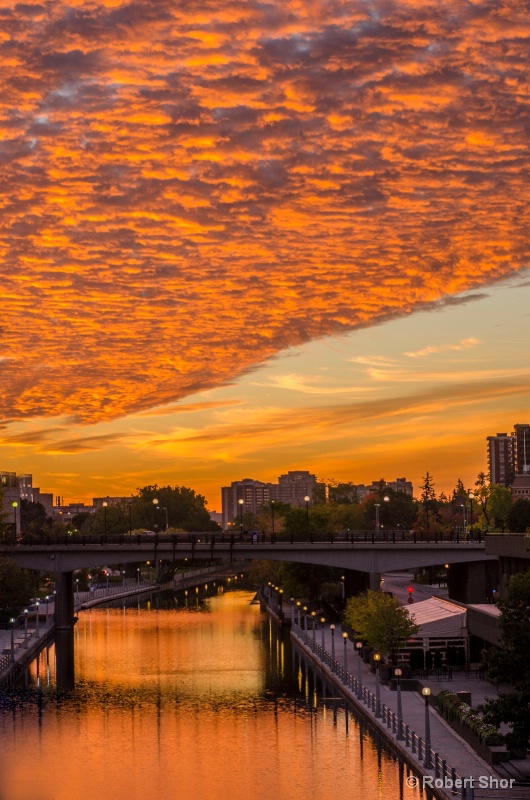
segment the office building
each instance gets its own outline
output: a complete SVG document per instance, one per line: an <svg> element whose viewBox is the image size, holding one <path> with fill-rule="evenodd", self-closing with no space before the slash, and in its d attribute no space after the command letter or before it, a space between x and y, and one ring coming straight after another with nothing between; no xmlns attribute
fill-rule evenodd
<svg viewBox="0 0 530 800"><path fill-rule="evenodd" d="M506 433L497 433L496 436L488 436L488 468L491 484L496 484L504 486L511 486L515 469L515 437Z"/></svg>

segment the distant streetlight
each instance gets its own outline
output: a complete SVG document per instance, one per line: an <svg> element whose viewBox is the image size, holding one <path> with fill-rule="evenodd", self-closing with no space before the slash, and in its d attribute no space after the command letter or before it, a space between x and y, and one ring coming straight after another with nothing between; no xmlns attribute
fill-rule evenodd
<svg viewBox="0 0 530 800"><path fill-rule="evenodd" d="M11 625L11 644L10 659L11 663L14 663L15 659L14 633L14 629L15 619L11 617L10 621Z"/></svg>
<svg viewBox="0 0 530 800"><path fill-rule="evenodd" d="M375 714L376 718L381 718L380 701L380 678L379 665L381 660L381 656L379 653L375 653L373 657L376 667L376 709Z"/></svg>
<svg viewBox="0 0 530 800"><path fill-rule="evenodd" d="M431 694L431 690L428 686L422 689L422 694L425 700L425 748L424 767L429 768L431 767L431 761L430 750L431 746L430 733L429 706L429 697Z"/></svg>
<svg viewBox="0 0 530 800"><path fill-rule="evenodd" d="M37 638L40 634L40 626L39 607L40 604L37 600L35 604L36 606L36 632Z"/></svg>
<svg viewBox="0 0 530 800"><path fill-rule="evenodd" d="M398 719L397 724L397 740L403 740L404 738L402 731L402 706L401 689L400 680L402 675L402 671L399 667L394 670L394 675L397 680L397 715Z"/></svg>
<svg viewBox="0 0 530 800"><path fill-rule="evenodd" d="M358 693L357 695L360 700L362 696L362 651L363 643L360 641L356 641L355 647L357 651L359 656L358 665Z"/></svg>
<svg viewBox="0 0 530 800"><path fill-rule="evenodd" d="M238 501L240 512L240 532L242 535L243 529L243 511L244 501L241 497Z"/></svg>
<svg viewBox="0 0 530 800"><path fill-rule="evenodd" d="M310 498L307 494L304 498L304 500L306 504L306 535L308 539L309 537L309 506ZM312 540L312 535L311 538L311 543L313 543Z"/></svg>
<svg viewBox="0 0 530 800"><path fill-rule="evenodd" d="M463 517L463 532L465 535L467 526L466 523L466 508L465 504L461 504L462 511Z"/></svg>
<svg viewBox="0 0 530 800"><path fill-rule="evenodd" d="M344 668L346 672L348 671L347 650L348 633L345 630L342 634L343 639L344 643Z"/></svg>
<svg viewBox="0 0 530 800"><path fill-rule="evenodd" d="M154 508L154 528L156 534L158 531L158 524L157 515L159 500L155 497L152 501Z"/></svg>
<svg viewBox="0 0 530 800"><path fill-rule="evenodd" d="M342 575L341 578L342 597L343 602L345 599L345 575Z"/></svg>
<svg viewBox="0 0 530 800"><path fill-rule="evenodd" d="M168 510L165 506L162 510L165 512L165 531L169 530L168 529Z"/></svg>
<svg viewBox="0 0 530 800"><path fill-rule="evenodd" d="M106 537L107 533L107 508L108 504L105 500L102 504L104 511L104 534Z"/></svg>
<svg viewBox="0 0 530 800"><path fill-rule="evenodd" d="M330 625L331 635L331 654L333 661L335 658L335 643L334 641L335 625L333 624Z"/></svg>
<svg viewBox="0 0 530 800"><path fill-rule="evenodd" d="M375 532L378 533L380 524L379 519L380 505L379 503L375 503Z"/></svg>
<svg viewBox="0 0 530 800"><path fill-rule="evenodd" d="M12 504L14 515L14 532L15 542L17 538L17 514L18 502L13 500Z"/></svg>
<svg viewBox="0 0 530 800"><path fill-rule="evenodd" d="M316 612L312 610L311 614L312 622L312 627L313 641L315 641L316 635Z"/></svg>
<svg viewBox="0 0 530 800"><path fill-rule="evenodd" d="M326 621L325 617L322 616L320 619L322 635L322 649L324 652L325 648L325 641L324 626Z"/></svg>
<svg viewBox="0 0 530 800"><path fill-rule="evenodd" d="M292 627L294 627L295 621L295 602L294 597L290 597L291 609L291 623ZM269 590L269 594L270 596L270 592ZM269 584L270 586L270 581Z"/></svg>
<svg viewBox="0 0 530 800"><path fill-rule="evenodd" d="M25 629L24 638L24 645L27 649L28 645L28 608L24 609L24 631Z"/></svg>
<svg viewBox="0 0 530 800"><path fill-rule="evenodd" d="M473 500L474 496L472 492L470 491L468 495L470 502L470 516L469 520L470 530L473 525Z"/></svg>
<svg viewBox="0 0 530 800"><path fill-rule="evenodd" d="M385 522L384 524L385 530L388 530L388 505L390 501L390 497L386 494L383 498L384 504Z"/></svg>

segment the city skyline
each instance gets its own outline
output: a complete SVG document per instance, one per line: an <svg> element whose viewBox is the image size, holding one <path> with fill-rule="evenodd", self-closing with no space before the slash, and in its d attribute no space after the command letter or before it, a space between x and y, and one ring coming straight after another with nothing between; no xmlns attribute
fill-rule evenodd
<svg viewBox="0 0 530 800"><path fill-rule="evenodd" d="M320 478L364 483L405 474L416 490L428 469L438 491L449 491L459 478L471 488L479 471L487 471L487 436L530 421L527 348L530 289L528 246L527 40L530 23L524 11L507 3L486 9L452 0L440 7L332 2L268 4L208 3L197 10L175 0L74 2L5 4L2 9L0 120L2 165L0 240L3 307L1 368L0 469L33 474L39 486L72 501L128 494L149 483L188 485L205 495L212 510L220 507L220 487L245 476L270 482L282 471L308 469Z"/></svg>

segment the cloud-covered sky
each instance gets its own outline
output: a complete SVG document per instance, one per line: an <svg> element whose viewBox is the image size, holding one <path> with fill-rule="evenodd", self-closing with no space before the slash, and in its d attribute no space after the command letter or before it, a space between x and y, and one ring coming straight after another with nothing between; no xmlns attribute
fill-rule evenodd
<svg viewBox="0 0 530 800"><path fill-rule="evenodd" d="M530 17L519 2L362 2L358 0L285 0L271 3L89 0L17 3L8 0L0 6L0 248L2 306L1 369L4 463L16 461L10 445L51 449L54 454L98 452L106 444L137 441L139 421L168 419L168 405L198 394L205 421L191 438L178 436L179 446L207 437L218 454L241 422L241 400L208 395L279 362L276 356L316 340L363 330L428 309L455 309L474 292L477 302L528 264L529 194L528 166ZM396 363L371 363L372 374L400 386L414 368L425 369L425 382L455 392L459 376L443 379L430 362L439 356L468 356L484 343L475 330L453 331L442 342L429 341L427 321L423 341L409 343ZM259 378L294 396L333 397L358 421L393 412L399 393L374 406L361 379L344 386L316 370L301 377L281 370ZM245 435L276 436L275 411L254 408L254 423L244 422ZM483 365L483 378L498 386L498 365ZM311 428L326 428L326 414L315 405ZM95 486L101 476L78 464ZM211 420L227 422L212 435ZM238 470L234 453L225 459ZM22 468L32 472L28 454Z"/></svg>

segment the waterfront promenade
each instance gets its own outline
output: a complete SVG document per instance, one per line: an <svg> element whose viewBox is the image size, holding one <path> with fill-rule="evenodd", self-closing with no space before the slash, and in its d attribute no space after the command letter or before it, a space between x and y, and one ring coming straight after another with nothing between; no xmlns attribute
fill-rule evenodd
<svg viewBox="0 0 530 800"><path fill-rule="evenodd" d="M328 624L323 628L304 630L295 617L291 628L291 637L304 656L313 663L326 678L392 746L418 774L418 780L431 779L446 780L465 779L468 784L465 793L460 787L454 792L446 790L438 796L474 800L530 800L530 785L524 785L525 778L530 777L530 759L511 761L496 768L486 763L450 726L437 712L431 704L427 706L430 734L431 750L427 762L425 746L426 722L426 703L418 691L401 691L401 727L398 715L398 692L380 683L378 690L376 675L357 653L351 640L344 641L338 624L333 634ZM435 674L419 681L419 688L428 687L434 695L445 688L453 692L466 691L471 693L472 704L476 706L488 697L496 697L496 687L474 675L454 670L452 680L438 680ZM292 619L290 604L284 603L285 619ZM405 738L398 739L398 728Z"/></svg>

